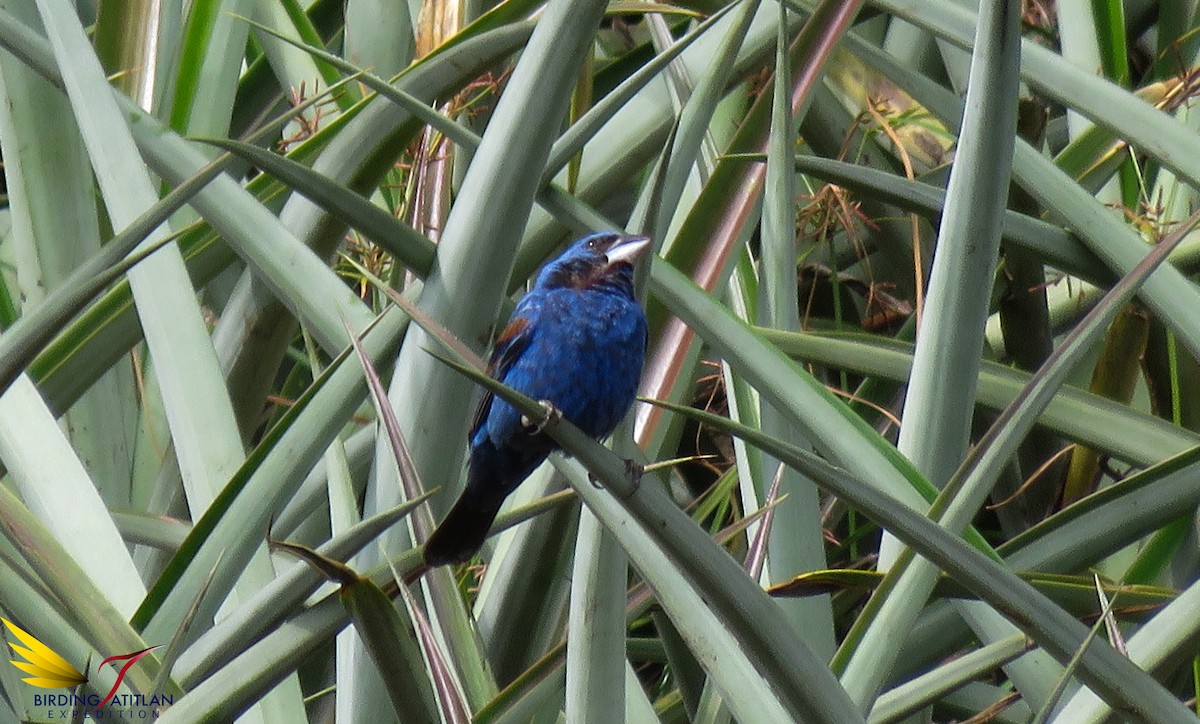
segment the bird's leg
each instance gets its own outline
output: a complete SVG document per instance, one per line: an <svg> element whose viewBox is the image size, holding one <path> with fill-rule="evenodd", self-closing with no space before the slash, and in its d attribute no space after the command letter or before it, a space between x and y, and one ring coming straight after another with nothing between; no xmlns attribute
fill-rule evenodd
<svg viewBox="0 0 1200 724"><path fill-rule="evenodd" d="M539 434L552 422L559 422L563 417L563 413L548 400L538 400L545 412L541 421L535 424L528 416L523 415L521 418L521 425L526 428L534 428L528 433L532 435Z"/></svg>
<svg viewBox="0 0 1200 724"><path fill-rule="evenodd" d="M624 459L626 470L626 474L632 484L633 490L636 491L640 484L643 474L645 470L645 466L638 463L632 459Z"/></svg>
<svg viewBox="0 0 1200 724"><path fill-rule="evenodd" d="M631 484L628 496L622 496L618 495L618 497L628 497L633 495L638 490L645 468L646 467L631 459L627 458L623 460L626 469L625 473L627 478ZM602 483L596 476L589 472L588 477L594 488L601 489L604 487Z"/></svg>
<svg viewBox="0 0 1200 724"><path fill-rule="evenodd" d="M624 461L626 469L626 476L630 483L630 487L629 498L639 490L643 474L645 470L645 466L632 459L625 458Z"/></svg>

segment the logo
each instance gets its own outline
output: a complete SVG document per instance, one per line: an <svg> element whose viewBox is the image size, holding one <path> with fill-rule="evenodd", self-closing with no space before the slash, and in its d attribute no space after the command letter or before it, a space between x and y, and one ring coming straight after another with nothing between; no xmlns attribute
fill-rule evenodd
<svg viewBox="0 0 1200 724"><path fill-rule="evenodd" d="M0 618L0 622L25 646L20 646L10 641L9 646L25 661L11 660L12 665L31 676L22 680L29 685L45 689L72 688L89 681L87 675L78 671L61 656L41 641L8 620ZM111 656L103 660L96 669L115 662L125 662L119 669L117 679L107 695L94 707L99 710L112 700L130 667L158 646L131 653ZM149 697L170 705L169 697ZM138 701L147 697L137 696ZM88 706L93 703L88 699Z"/></svg>

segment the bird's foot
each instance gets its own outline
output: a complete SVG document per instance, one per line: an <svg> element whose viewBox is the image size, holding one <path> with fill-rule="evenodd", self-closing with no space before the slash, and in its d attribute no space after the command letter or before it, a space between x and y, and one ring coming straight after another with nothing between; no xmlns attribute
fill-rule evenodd
<svg viewBox="0 0 1200 724"><path fill-rule="evenodd" d="M631 459L624 459L626 470L626 476L630 483L630 488L629 497L638 492L645 469L645 466Z"/></svg>
<svg viewBox="0 0 1200 724"><path fill-rule="evenodd" d="M553 403L544 399L539 401L545 413L541 421L535 424L528 416L521 416L521 425L526 428L532 428L528 433L533 435L542 433L546 426L552 423L560 421L563 417L563 413Z"/></svg>
<svg viewBox="0 0 1200 724"><path fill-rule="evenodd" d="M631 497L638 489L646 467L631 459L624 459L626 477L630 484L628 495L619 497ZM588 475L589 480L593 486L598 489L602 489L604 485L596 476L589 472Z"/></svg>

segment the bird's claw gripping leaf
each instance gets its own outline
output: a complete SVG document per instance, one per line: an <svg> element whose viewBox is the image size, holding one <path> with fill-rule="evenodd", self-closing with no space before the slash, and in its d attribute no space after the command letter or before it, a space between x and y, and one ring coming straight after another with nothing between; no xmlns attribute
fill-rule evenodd
<svg viewBox="0 0 1200 724"><path fill-rule="evenodd" d="M629 494L632 495L639 488L641 480L645 470L645 466L632 459L624 459L626 477L630 483ZM598 489L603 489L603 482L590 472L588 474L589 480L593 486Z"/></svg>
<svg viewBox="0 0 1200 724"><path fill-rule="evenodd" d="M522 426L526 428L533 428L528 432L532 435L539 434L551 423L560 421L563 417L563 413L548 400L538 400L545 412L540 422L536 423L527 416L522 415L521 420Z"/></svg>

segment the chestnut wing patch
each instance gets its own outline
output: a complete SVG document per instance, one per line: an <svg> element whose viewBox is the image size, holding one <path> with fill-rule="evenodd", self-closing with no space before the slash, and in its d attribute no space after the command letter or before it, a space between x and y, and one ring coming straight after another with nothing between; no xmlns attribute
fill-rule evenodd
<svg viewBox="0 0 1200 724"><path fill-rule="evenodd" d="M513 318L497 338L488 366L488 373L492 378L502 381L513 364L527 346L532 335L530 320L525 317L518 316ZM487 392L481 400L477 408L468 433L468 441L472 440L484 423L490 411L494 396L491 392Z"/></svg>

